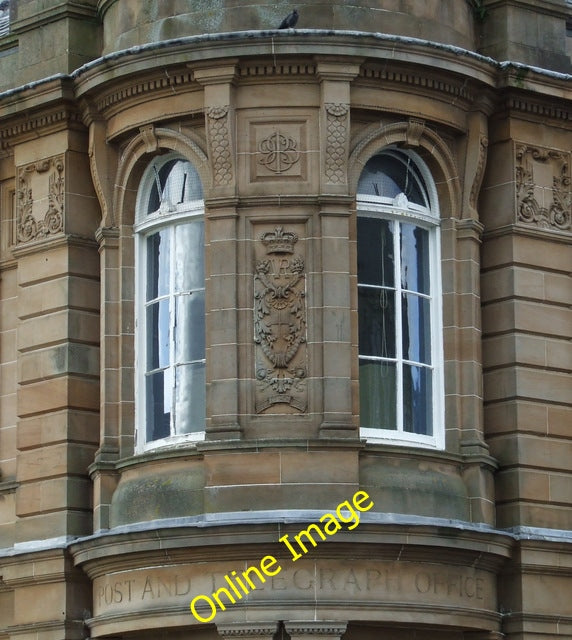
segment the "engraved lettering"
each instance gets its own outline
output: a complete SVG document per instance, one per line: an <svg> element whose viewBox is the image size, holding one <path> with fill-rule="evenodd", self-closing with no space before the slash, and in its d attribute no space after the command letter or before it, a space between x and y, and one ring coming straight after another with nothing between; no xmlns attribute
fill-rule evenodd
<svg viewBox="0 0 572 640"><path fill-rule="evenodd" d="M311 589L314 585L314 581L309 571L308 571L302 569L294 571L293 576L293 582L295 587L302 590L306 590ZM306 574L306 577L303 576Z"/></svg>
<svg viewBox="0 0 572 640"><path fill-rule="evenodd" d="M284 576L273 576L271 580L271 586L272 590L283 590L287 589L287 585Z"/></svg>
<svg viewBox="0 0 572 640"><path fill-rule="evenodd" d="M142 600L146 598L146 596L150 594L151 598L152 599L156 598L155 597L152 586L150 577L148 575L145 580L145 583L141 597Z"/></svg>
<svg viewBox="0 0 572 640"><path fill-rule="evenodd" d="M353 569L350 569L348 573L344 582L344 586L343 587L344 591L347 591L349 586L349 590L352 594L356 591L360 591L362 590L359 584L355 573Z"/></svg>
<svg viewBox="0 0 572 640"><path fill-rule="evenodd" d="M175 575L175 595L179 596L182 595L186 595L190 592L191 586L191 580L182 576ZM186 590L182 591L183 584L186 580Z"/></svg>
<svg viewBox="0 0 572 640"><path fill-rule="evenodd" d="M431 580L429 574L422 572L416 574L415 579L415 586L418 592L423 594L428 593L431 586Z"/></svg>
<svg viewBox="0 0 572 640"><path fill-rule="evenodd" d="M323 589L326 584L328 584L332 591L337 591L334 582L335 572L331 569L320 569L319 574L320 578L319 582L320 586L320 589Z"/></svg>

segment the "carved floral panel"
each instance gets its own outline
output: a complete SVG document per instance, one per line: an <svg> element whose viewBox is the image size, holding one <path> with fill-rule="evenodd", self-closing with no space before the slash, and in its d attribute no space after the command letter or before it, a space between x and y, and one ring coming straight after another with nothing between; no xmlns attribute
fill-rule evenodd
<svg viewBox="0 0 572 640"><path fill-rule="evenodd" d="M45 238L49 236L63 232L64 214L64 155L59 155L18 167L17 178L17 244Z"/></svg>
<svg viewBox="0 0 572 640"><path fill-rule="evenodd" d="M280 412L290 411L303 412L307 409L306 320L305 277L305 260L302 251L296 249L299 239L297 233L291 229L276 226L261 233L258 237L254 270L254 329L256 380L255 405L257 413L269 412L278 405Z"/></svg>
<svg viewBox="0 0 572 640"><path fill-rule="evenodd" d="M572 201L570 170L571 153L549 149L518 143L515 150L516 164L516 190L517 222L540 228L567 231L571 231Z"/></svg>

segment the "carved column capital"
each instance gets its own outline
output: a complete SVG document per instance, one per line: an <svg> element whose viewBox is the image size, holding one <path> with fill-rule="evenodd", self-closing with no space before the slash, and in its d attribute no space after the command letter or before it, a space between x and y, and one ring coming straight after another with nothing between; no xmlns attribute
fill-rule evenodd
<svg viewBox="0 0 572 640"><path fill-rule="evenodd" d="M252 640L258 638L267 640L271 639L277 630L277 623L232 623L228 624L217 624L217 630L220 636L224 638L248 638Z"/></svg>
<svg viewBox="0 0 572 640"><path fill-rule="evenodd" d="M347 626L347 622L335 621L285 621L284 626L292 640L302 639L307 640L307 636L319 636L321 640L339 640L346 630Z"/></svg>

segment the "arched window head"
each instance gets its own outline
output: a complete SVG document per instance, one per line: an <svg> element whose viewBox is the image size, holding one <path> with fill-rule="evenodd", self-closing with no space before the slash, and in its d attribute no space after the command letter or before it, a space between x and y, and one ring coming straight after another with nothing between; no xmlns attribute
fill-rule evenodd
<svg viewBox="0 0 572 640"><path fill-rule="evenodd" d="M372 157L366 164L359 180L357 192L359 356L360 390L360 422L363 435L369 439L436 447L443 446L442 395L442 340L441 336L438 216L432 195L435 191L429 172L418 155L391 148Z"/></svg>
<svg viewBox="0 0 572 640"><path fill-rule="evenodd" d="M204 230L202 186L196 169L186 159L170 154L155 158L145 171L138 194L135 231L137 239L137 323L137 366L136 413L139 449L203 438L205 418L205 321Z"/></svg>
<svg viewBox="0 0 572 640"><path fill-rule="evenodd" d="M193 202L202 201L203 197L202 183L195 167L188 161L173 154L157 157L146 170L142 183L142 190L140 190L140 199L144 200L138 206L138 217L141 222L146 218L161 214L173 213L179 210L184 210Z"/></svg>

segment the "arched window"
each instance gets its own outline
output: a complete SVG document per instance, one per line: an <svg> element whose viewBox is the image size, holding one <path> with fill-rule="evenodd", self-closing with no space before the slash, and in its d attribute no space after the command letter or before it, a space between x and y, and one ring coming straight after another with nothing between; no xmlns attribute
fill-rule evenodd
<svg viewBox="0 0 572 640"><path fill-rule="evenodd" d="M429 172L420 158L412 153L391 148L374 156L366 163L359 180L357 197L358 207L357 221L360 415L361 432L366 438L441 448L443 444L442 395L442 349L438 219L435 191Z"/></svg>
<svg viewBox="0 0 572 640"><path fill-rule="evenodd" d="M202 186L197 170L187 161L172 153L153 160L144 174L138 194L135 231L137 239L136 291L136 414L139 448L203 438L205 419L205 336L204 209Z"/></svg>
<svg viewBox="0 0 572 640"><path fill-rule="evenodd" d="M10 0L0 0L0 38L8 34L10 30Z"/></svg>

